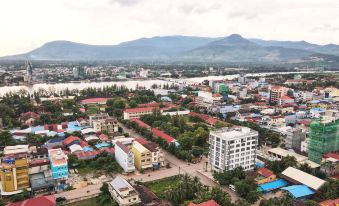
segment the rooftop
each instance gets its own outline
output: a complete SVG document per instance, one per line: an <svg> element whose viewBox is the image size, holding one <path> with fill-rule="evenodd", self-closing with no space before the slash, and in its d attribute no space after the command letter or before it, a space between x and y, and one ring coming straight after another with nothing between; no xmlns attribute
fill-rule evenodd
<svg viewBox="0 0 339 206"><path fill-rule="evenodd" d="M313 195L315 192L310 189L310 188L305 185L294 185L290 186L282 188L280 189L287 191L296 199L308 196Z"/></svg>
<svg viewBox="0 0 339 206"><path fill-rule="evenodd" d="M11 203L7 206L54 206L56 205L56 201L54 195L48 195L50 196L45 196L37 197L25 200L20 202Z"/></svg>
<svg viewBox="0 0 339 206"><path fill-rule="evenodd" d="M150 151L137 141L134 141L133 143L133 147L138 151L141 153L148 152Z"/></svg>
<svg viewBox="0 0 339 206"><path fill-rule="evenodd" d="M152 107L143 107L141 108L128 108L124 110L124 112L129 113L133 113L146 112L150 112L154 110L154 108Z"/></svg>
<svg viewBox="0 0 339 206"><path fill-rule="evenodd" d="M282 172L282 176L283 175L289 178L307 186L314 190L318 190L325 182L325 181L321 179L302 171L298 169L292 167L288 167L287 169Z"/></svg>
<svg viewBox="0 0 339 206"><path fill-rule="evenodd" d="M59 149L49 149L48 152L50 160L53 165L62 165L67 164L67 155L65 155L63 151L62 152L61 148L57 148Z"/></svg>
<svg viewBox="0 0 339 206"><path fill-rule="evenodd" d="M220 137L226 139L230 139L241 138L248 135L258 135L258 132L247 127L234 127L236 128L230 127L226 127L212 131L209 133Z"/></svg>

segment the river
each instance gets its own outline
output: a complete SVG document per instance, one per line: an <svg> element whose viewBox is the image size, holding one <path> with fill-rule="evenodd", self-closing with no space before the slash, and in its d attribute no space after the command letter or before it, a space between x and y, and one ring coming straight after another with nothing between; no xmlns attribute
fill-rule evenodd
<svg viewBox="0 0 339 206"><path fill-rule="evenodd" d="M191 84L200 83L205 80L224 80L222 79L230 80L235 78L240 75L227 75L225 76L212 76L192 78L173 79L171 78L164 79L138 80L115 81L109 82L88 82L66 83L58 83L54 84L48 83L41 83L28 86L23 85L21 86L6 86L0 87L0 97L7 93L12 92L14 93L19 91L24 90L30 93L32 93L41 89L51 92L56 92L64 90L68 88L69 90L76 89L80 90L88 87L101 88L106 86L110 86L115 85L119 86L123 85L130 89L135 89L137 85L149 88L154 84L161 85L169 83L169 84L173 83L178 84ZM265 76L273 74L279 74L302 73L315 73L313 72L277 72L273 73L261 73L247 74L246 76L250 77L259 76Z"/></svg>

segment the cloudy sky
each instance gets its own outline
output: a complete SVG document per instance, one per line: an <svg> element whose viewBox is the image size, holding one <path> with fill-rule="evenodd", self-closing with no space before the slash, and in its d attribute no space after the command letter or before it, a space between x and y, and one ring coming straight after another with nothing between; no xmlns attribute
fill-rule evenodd
<svg viewBox="0 0 339 206"><path fill-rule="evenodd" d="M334 0L0 0L0 56L25 52L40 46L46 42L56 40L67 40L91 44L113 44L142 37L147 37L169 35L186 35L218 37L238 33L245 37L281 40L304 40L321 44L334 43L339 44L339 0Z"/></svg>

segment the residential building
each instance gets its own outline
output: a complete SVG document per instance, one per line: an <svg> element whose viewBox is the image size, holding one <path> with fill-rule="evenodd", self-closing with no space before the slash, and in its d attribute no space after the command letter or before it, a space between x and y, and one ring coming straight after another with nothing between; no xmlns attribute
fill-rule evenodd
<svg viewBox="0 0 339 206"><path fill-rule="evenodd" d="M134 155L127 146L120 142L121 141L116 141L118 142L115 142L115 158L118 164L122 167L125 172L131 172L135 171L134 159Z"/></svg>
<svg viewBox="0 0 339 206"><path fill-rule="evenodd" d="M150 151L137 141L134 141L132 145L131 150L133 152L134 156L134 162L135 166L138 170L149 169L147 168L152 168L152 163L151 158L152 160L152 155Z"/></svg>
<svg viewBox="0 0 339 206"><path fill-rule="evenodd" d="M277 102L279 98L283 97L281 96L286 96L289 89L290 88L279 86L272 86L270 90L270 101L273 102Z"/></svg>
<svg viewBox="0 0 339 206"><path fill-rule="evenodd" d="M301 152L307 153L308 151L308 138L305 138L305 140L301 142Z"/></svg>
<svg viewBox="0 0 339 206"><path fill-rule="evenodd" d="M223 97L222 95L218 93L214 93L214 94L210 92L200 91L198 93L197 102L199 107L204 108L209 108L219 104L222 102Z"/></svg>
<svg viewBox="0 0 339 206"><path fill-rule="evenodd" d="M284 127L278 128L278 130L284 137L285 147L289 149L292 149L299 152L301 151L301 142L305 140L306 136L306 133L303 132L302 129L298 128L293 128L289 126L288 127Z"/></svg>
<svg viewBox="0 0 339 206"><path fill-rule="evenodd" d="M310 160L320 164L322 160L322 155L327 153L334 152L339 150L339 121L336 117L332 117L324 116L324 118L320 120L316 120L311 122L308 141L308 157Z"/></svg>
<svg viewBox="0 0 339 206"><path fill-rule="evenodd" d="M157 169L164 165L164 154L161 148L155 143L148 143L144 145L152 154L152 162L153 168L155 168Z"/></svg>
<svg viewBox="0 0 339 206"><path fill-rule="evenodd" d="M210 145L209 154L209 161L211 165L213 170L218 172L226 170L231 170L237 167L241 167L245 170L250 170L254 169L255 164L256 152L256 148L258 141L258 132L246 127L228 128L225 127L221 129L212 131L210 133L209 141Z"/></svg>
<svg viewBox="0 0 339 206"><path fill-rule="evenodd" d="M117 120L113 118L106 118L108 119L96 120L92 122L93 129L97 132L101 132L109 134L113 134L114 132L118 132L119 125L118 124Z"/></svg>
<svg viewBox="0 0 339 206"><path fill-rule="evenodd" d="M31 160L29 163L29 172L30 186L33 193L43 190L44 191L53 191L54 187L54 182L50 168L50 161L47 159L34 159L36 160Z"/></svg>
<svg viewBox="0 0 339 206"><path fill-rule="evenodd" d="M108 114L107 113L103 113L101 114L97 114L89 116L89 123L92 128L93 125L93 121L100 120L104 120L110 118Z"/></svg>
<svg viewBox="0 0 339 206"><path fill-rule="evenodd" d="M109 191L112 197L119 205L120 206L126 206L135 205L141 202L141 201L137 192L130 183L128 183L125 179L120 176L118 176L108 184L109 186Z"/></svg>
<svg viewBox="0 0 339 206"><path fill-rule="evenodd" d="M6 157L6 155L11 155L23 153L28 154L29 152L29 145L16 145L14 146L6 146L3 151L3 153Z"/></svg>
<svg viewBox="0 0 339 206"><path fill-rule="evenodd" d="M286 95L284 96L283 96L277 99L278 105L291 104L293 104L295 100L292 98Z"/></svg>
<svg viewBox="0 0 339 206"><path fill-rule="evenodd" d="M63 180L68 178L68 158L66 154L59 148L57 149L49 149L48 152L50 162L50 166L52 173L52 175L53 179L58 180Z"/></svg>
<svg viewBox="0 0 339 206"><path fill-rule="evenodd" d="M17 191L20 190L25 189L29 187L29 173L27 153L17 153L19 154L15 154L7 155L2 159L1 166L2 191L0 191L2 195L6 195L4 193Z"/></svg>
<svg viewBox="0 0 339 206"><path fill-rule="evenodd" d="M155 109L156 108L150 107L145 107L141 108L131 108L125 109L123 115L125 120L127 120L135 118L139 118L144 115L151 114L152 114Z"/></svg>
<svg viewBox="0 0 339 206"><path fill-rule="evenodd" d="M266 168L259 168L257 172L258 175L257 176L255 179L255 180L258 185L274 181L275 179L276 181L276 175L270 170Z"/></svg>

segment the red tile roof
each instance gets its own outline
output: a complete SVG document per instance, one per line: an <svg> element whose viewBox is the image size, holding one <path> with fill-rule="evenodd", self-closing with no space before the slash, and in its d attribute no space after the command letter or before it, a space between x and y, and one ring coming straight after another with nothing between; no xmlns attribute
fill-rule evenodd
<svg viewBox="0 0 339 206"><path fill-rule="evenodd" d="M259 174L265 177L269 177L273 175L274 173L270 170L266 168L261 168L256 172Z"/></svg>
<svg viewBox="0 0 339 206"><path fill-rule="evenodd" d="M333 153L326 153L328 154L324 154L323 157L326 158L333 158L339 160L339 154Z"/></svg>
<svg viewBox="0 0 339 206"><path fill-rule="evenodd" d="M332 200L326 200L322 202L319 203L320 206L335 206L339 205L339 197L338 199Z"/></svg>
<svg viewBox="0 0 339 206"><path fill-rule="evenodd" d="M118 141L114 144L117 146L121 148L125 153L129 153L130 151L124 144Z"/></svg>
<svg viewBox="0 0 339 206"><path fill-rule="evenodd" d="M68 145L72 143L74 141L79 141L80 144L81 140L79 137L75 136L70 136L68 137L65 139L64 139L63 143L64 145Z"/></svg>
<svg viewBox="0 0 339 206"><path fill-rule="evenodd" d="M142 108L128 108L123 111L127 113L132 113L145 112L149 112L154 110L154 108L150 107L146 107Z"/></svg>
<svg viewBox="0 0 339 206"><path fill-rule="evenodd" d="M83 152L79 152L74 155L76 155L78 159L85 159L94 158L101 153L101 151L97 151L97 150L95 151Z"/></svg>
<svg viewBox="0 0 339 206"><path fill-rule="evenodd" d="M191 203L187 206L221 206L213 200L209 200L209 201L198 204Z"/></svg>
<svg viewBox="0 0 339 206"><path fill-rule="evenodd" d="M102 135L99 135L99 139L102 141L108 141L109 139L107 135L104 134L100 134Z"/></svg>
<svg viewBox="0 0 339 206"><path fill-rule="evenodd" d="M142 104L138 104L138 107L158 107L161 105L159 103L155 102L150 102L152 103Z"/></svg>
<svg viewBox="0 0 339 206"><path fill-rule="evenodd" d="M148 144L148 141L142 137L137 138L133 139L143 145Z"/></svg>
<svg viewBox="0 0 339 206"><path fill-rule="evenodd" d="M54 206L56 205L56 201L54 195L48 195L50 196L45 196L37 197L29 199L20 202L12 203L11 203L7 206Z"/></svg>
<svg viewBox="0 0 339 206"><path fill-rule="evenodd" d="M152 128L152 131L153 135L154 135L158 137L163 139L169 144L175 141L175 139L162 131L157 129L158 128Z"/></svg>
<svg viewBox="0 0 339 206"><path fill-rule="evenodd" d="M134 118L132 119L131 120L131 121L136 123L137 124L141 127L148 129L152 127L142 121L138 119Z"/></svg>
<svg viewBox="0 0 339 206"><path fill-rule="evenodd" d="M110 98L87 98L89 99L85 99L80 102L82 103L101 103L108 102L106 101Z"/></svg>
<svg viewBox="0 0 339 206"><path fill-rule="evenodd" d="M279 99L284 100L292 100L294 99L286 95L284 96L283 96Z"/></svg>

